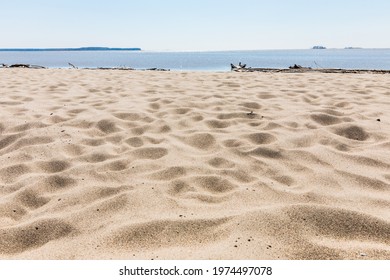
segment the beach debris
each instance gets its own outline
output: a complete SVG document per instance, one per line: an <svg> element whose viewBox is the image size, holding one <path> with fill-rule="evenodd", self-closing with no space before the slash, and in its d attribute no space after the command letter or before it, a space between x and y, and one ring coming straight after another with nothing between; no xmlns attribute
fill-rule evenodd
<svg viewBox="0 0 390 280"><path fill-rule="evenodd" d="M240 61L238 66L242 68L246 68L246 64L242 64Z"/></svg>
<svg viewBox="0 0 390 280"><path fill-rule="evenodd" d="M72 67L74 69L78 69L78 67L77 67L73 64L69 62L68 61L68 65Z"/></svg>
<svg viewBox="0 0 390 280"><path fill-rule="evenodd" d="M138 69L127 67L99 67L96 69L101 70L132 70L149 71L170 71L170 69L158 68L139 69ZM90 69L92 68L88 68L86 69Z"/></svg>
<svg viewBox="0 0 390 280"><path fill-rule="evenodd" d="M247 113L248 116L252 116L257 115L252 111L249 113Z"/></svg>
<svg viewBox="0 0 390 280"><path fill-rule="evenodd" d="M238 71L242 70L246 69L245 70L249 68L246 68L246 64L242 64L240 61L238 65L233 65L235 64L231 63L231 70L234 71Z"/></svg>
<svg viewBox="0 0 390 280"><path fill-rule="evenodd" d="M170 69L158 68L139 69L137 69L129 67L100 67L96 68L83 68L81 69L96 70L126 70L133 71L131 70L144 71L170 71Z"/></svg>
<svg viewBox="0 0 390 280"><path fill-rule="evenodd" d="M325 68L320 65L315 61L314 60L314 64L319 68Z"/></svg>
<svg viewBox="0 0 390 280"><path fill-rule="evenodd" d="M363 252L362 253L361 251L360 256L365 257L367 256L367 254Z"/></svg>
<svg viewBox="0 0 390 280"><path fill-rule="evenodd" d="M231 62L231 71L242 72L252 72L275 73L304 73L308 72L329 73L337 73L360 74L390 74L390 70L363 69L353 69L331 68L316 68L306 67L296 64L287 68L268 68L252 67L248 67L244 64L235 65Z"/></svg>
<svg viewBox="0 0 390 280"><path fill-rule="evenodd" d="M100 67L96 68L85 68L87 69L91 69L106 70L135 70L134 68L126 67Z"/></svg>
<svg viewBox="0 0 390 280"><path fill-rule="evenodd" d="M2 68L22 68L39 69L46 69L46 67L37 65L23 64L13 64L9 65L2 63Z"/></svg>
<svg viewBox="0 0 390 280"><path fill-rule="evenodd" d="M170 71L170 69L158 68L149 68L144 70L148 71Z"/></svg>
<svg viewBox="0 0 390 280"><path fill-rule="evenodd" d="M381 121L378 117L377 121L380 122Z"/></svg>
<svg viewBox="0 0 390 280"><path fill-rule="evenodd" d="M300 65L294 64L293 66L289 66L289 69L309 69L309 70L313 68L309 67L304 67Z"/></svg>

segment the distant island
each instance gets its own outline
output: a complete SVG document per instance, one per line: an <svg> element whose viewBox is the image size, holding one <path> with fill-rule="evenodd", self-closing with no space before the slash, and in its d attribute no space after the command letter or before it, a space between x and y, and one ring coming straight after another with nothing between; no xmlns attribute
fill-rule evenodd
<svg viewBox="0 0 390 280"><path fill-rule="evenodd" d="M0 49L0 51L141 51L141 48L119 48L99 47L83 47L79 48L6 48Z"/></svg>
<svg viewBox="0 0 390 280"><path fill-rule="evenodd" d="M312 49L326 49L326 47L322 46L313 46Z"/></svg>

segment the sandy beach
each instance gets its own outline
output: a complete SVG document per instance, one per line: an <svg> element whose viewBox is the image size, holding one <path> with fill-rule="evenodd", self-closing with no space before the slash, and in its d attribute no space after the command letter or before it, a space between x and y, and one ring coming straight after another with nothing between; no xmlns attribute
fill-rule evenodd
<svg viewBox="0 0 390 280"><path fill-rule="evenodd" d="M377 74L327 74L177 72L52 69L0 69L0 259L303 259L390 259L390 76Z"/></svg>

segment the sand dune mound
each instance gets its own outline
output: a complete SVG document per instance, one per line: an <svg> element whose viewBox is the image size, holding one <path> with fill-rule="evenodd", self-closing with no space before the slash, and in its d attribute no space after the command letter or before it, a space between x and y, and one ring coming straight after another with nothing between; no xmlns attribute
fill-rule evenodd
<svg viewBox="0 0 390 280"><path fill-rule="evenodd" d="M0 259L346 259L390 259L390 100L390 84L386 75L367 75L305 73L297 75L277 73L204 73L65 70L45 70L1 69L0 152Z"/></svg>
<svg viewBox="0 0 390 280"><path fill-rule="evenodd" d="M151 249L164 247L181 246L189 247L204 243L210 243L215 242L223 238L226 234L221 225L228 219L224 218L219 219L212 220L202 219L195 219L188 221L182 219L180 220L165 220L151 221L147 223L125 226L119 229L108 237L108 243L112 243L112 246L116 246L121 249L126 248L136 249L141 251L146 248Z"/></svg>
<svg viewBox="0 0 390 280"><path fill-rule="evenodd" d="M36 221L26 225L22 225L15 227L7 228L7 230L1 229L0 232L2 237L0 243L0 249L2 253L11 254L19 253L28 250L38 247L40 247L49 242L53 240L57 240L62 238L72 233L73 230L71 226L59 220L53 219L47 219L45 220Z"/></svg>
<svg viewBox="0 0 390 280"><path fill-rule="evenodd" d="M350 125L352 126L348 126L337 129L335 133L339 135L352 140L363 141L369 138L369 134L362 128L358 126L354 125Z"/></svg>

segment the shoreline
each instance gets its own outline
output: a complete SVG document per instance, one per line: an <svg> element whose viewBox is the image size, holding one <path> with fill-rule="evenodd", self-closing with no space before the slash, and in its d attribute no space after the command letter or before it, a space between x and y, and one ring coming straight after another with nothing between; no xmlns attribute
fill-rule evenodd
<svg viewBox="0 0 390 280"><path fill-rule="evenodd" d="M365 69L369 70L373 69L390 71L389 56L389 50L355 50L337 51L326 53L321 50L303 50L301 51L276 51L230 52L216 53L204 52L200 53L186 52L170 52L166 53L154 52L98 52L94 53L90 52L82 52L54 53L50 52L37 54L31 53L17 53L11 54L4 53L0 57L0 63L13 64L13 63L38 64L52 68L67 68L69 62L80 68L115 67L120 67L124 66L137 69L158 68L165 68L174 71L230 71L230 63L237 63L240 61L250 66L254 67L282 69L295 64L313 68L330 68Z"/></svg>
<svg viewBox="0 0 390 280"><path fill-rule="evenodd" d="M162 71L179 72L212 73L220 73L239 72L244 73L248 72L269 73L320 73L347 74L390 74L390 70L372 69L354 69L332 68L287 68L262 68L254 67L242 68L238 68L230 70L223 71L223 70L218 71L210 70L174 70L163 68L153 68L139 69L127 67L104 67L88 68L90 67L80 68L70 64L70 67L56 68L50 68L43 66L39 65L21 64L13 64L9 65L3 64L0 65L0 69L13 69L17 68L30 69L63 70L109 70L132 71Z"/></svg>

